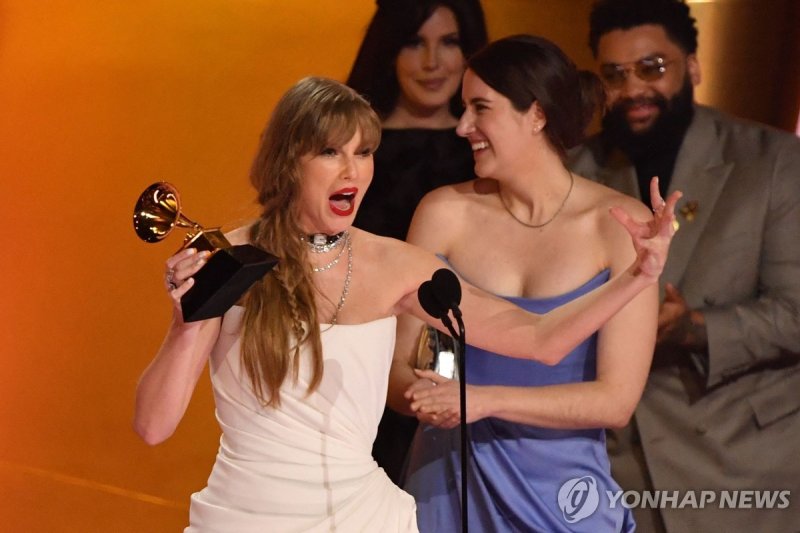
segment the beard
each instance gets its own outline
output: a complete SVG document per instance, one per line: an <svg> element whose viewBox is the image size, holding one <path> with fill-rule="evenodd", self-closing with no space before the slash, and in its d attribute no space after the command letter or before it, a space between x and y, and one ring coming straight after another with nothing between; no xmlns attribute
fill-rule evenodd
<svg viewBox="0 0 800 533"><path fill-rule="evenodd" d="M625 152L631 160L635 161L671 150L677 150L694 115L693 98L693 87L687 75L681 90L668 100L661 93L651 97L625 98L620 100L609 109L602 119L602 135L605 140ZM634 133L627 120L626 115L629 108L638 104L649 104L657 106L659 110L657 118L648 129Z"/></svg>

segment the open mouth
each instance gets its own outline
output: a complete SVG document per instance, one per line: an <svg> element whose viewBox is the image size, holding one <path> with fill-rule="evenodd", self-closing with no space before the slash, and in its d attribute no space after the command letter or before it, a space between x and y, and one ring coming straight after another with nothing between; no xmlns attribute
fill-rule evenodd
<svg viewBox="0 0 800 533"><path fill-rule="evenodd" d="M347 216L353 213L355 206L355 200L357 189L353 188L348 188L336 192L329 197L329 202L331 210L337 215L342 216Z"/></svg>

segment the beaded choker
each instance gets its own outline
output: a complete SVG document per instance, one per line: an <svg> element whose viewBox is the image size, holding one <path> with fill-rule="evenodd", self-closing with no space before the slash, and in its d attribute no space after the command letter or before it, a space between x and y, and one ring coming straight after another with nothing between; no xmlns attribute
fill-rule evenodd
<svg viewBox="0 0 800 533"><path fill-rule="evenodd" d="M326 253L334 249L344 243L344 236L348 235L347 230L334 235L329 235L322 233L317 233L310 235L301 235L300 239L307 244L310 250L314 253Z"/></svg>

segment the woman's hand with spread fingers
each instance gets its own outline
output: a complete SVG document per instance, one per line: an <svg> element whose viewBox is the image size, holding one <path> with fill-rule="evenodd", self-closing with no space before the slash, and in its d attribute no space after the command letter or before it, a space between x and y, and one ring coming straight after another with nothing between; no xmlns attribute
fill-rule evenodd
<svg viewBox="0 0 800 533"><path fill-rule="evenodd" d="M636 261L631 268L633 275L643 275L651 278L655 283L662 272L667 259L670 242L678 229L675 219L675 206L683 194L679 191L672 192L665 201L659 192L658 177L653 177L650 183L650 188L653 216L650 220L642 222L636 220L620 207L611 207L611 213L618 222L624 226L630 235L637 255Z"/></svg>

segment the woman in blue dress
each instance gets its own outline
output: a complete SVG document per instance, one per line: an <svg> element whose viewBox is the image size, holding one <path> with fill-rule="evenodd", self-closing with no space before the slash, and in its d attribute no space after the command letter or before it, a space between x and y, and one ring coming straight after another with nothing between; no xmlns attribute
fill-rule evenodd
<svg viewBox="0 0 800 533"><path fill-rule="evenodd" d="M456 131L471 142L477 180L445 187L428 194L416 210L407 241L441 255L464 280L530 311L558 313L560 306L600 286L627 268L636 252L624 229L609 212L621 207L637 217L648 217L648 209L636 200L571 173L564 164L566 150L577 144L602 94L589 73L580 73L556 45L538 36L513 36L493 43L470 59L461 90L466 109ZM629 512L612 496L619 488L610 475L603 428L625 426L642 394L655 340L658 294L655 286L639 294L593 335L562 358L547 358L545 354L531 354L529 359L507 357L468 346L466 355L467 417L470 427L468 477L470 526L476 531L631 531L634 526ZM421 423L409 456L405 487L417 500L419 528L423 532L460 531L460 508L459 409L457 384L431 371L412 370L421 325L417 319L402 317L390 382L389 403L394 409L417 416ZM659 213L664 203L657 199L654 209Z"/></svg>

